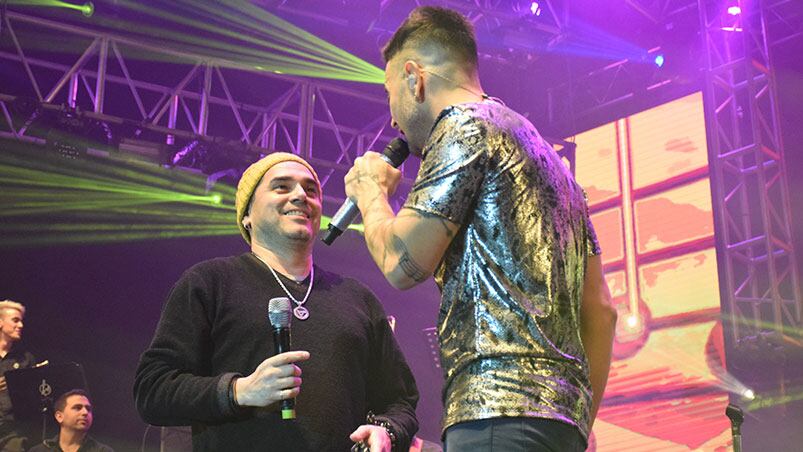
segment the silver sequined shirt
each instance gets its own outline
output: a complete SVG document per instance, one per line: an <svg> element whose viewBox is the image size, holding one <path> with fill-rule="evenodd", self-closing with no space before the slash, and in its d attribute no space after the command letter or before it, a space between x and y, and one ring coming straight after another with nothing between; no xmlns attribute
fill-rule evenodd
<svg viewBox="0 0 803 452"><path fill-rule="evenodd" d="M589 218L584 192L558 157L529 121L495 100L451 106L441 113L423 150L420 171L404 207L446 219L461 226L436 270L435 279L442 293L438 324L442 366L445 372L443 429L463 421L503 417L535 417L552 419L576 425L587 438L591 394L587 361L580 337L579 317L587 255L599 253L599 247Z"/></svg>

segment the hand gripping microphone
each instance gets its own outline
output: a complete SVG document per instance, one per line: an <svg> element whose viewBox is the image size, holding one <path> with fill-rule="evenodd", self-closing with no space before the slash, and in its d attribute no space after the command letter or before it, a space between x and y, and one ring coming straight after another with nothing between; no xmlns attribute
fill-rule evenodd
<svg viewBox="0 0 803 452"><path fill-rule="evenodd" d="M290 345L291 301L286 297L278 297L270 299L268 307L268 317L273 330L274 348L275 354L279 354L290 350ZM281 401L281 411L282 419L296 419L296 414L294 404L294 399L286 399Z"/></svg>
<svg viewBox="0 0 803 452"><path fill-rule="evenodd" d="M322 239L325 244L330 245L353 221L359 213L359 209L349 198L345 201L330 222L327 230ZM399 167L409 155L409 149L406 141L400 138L395 138L386 146L382 154L382 159L395 168Z"/></svg>

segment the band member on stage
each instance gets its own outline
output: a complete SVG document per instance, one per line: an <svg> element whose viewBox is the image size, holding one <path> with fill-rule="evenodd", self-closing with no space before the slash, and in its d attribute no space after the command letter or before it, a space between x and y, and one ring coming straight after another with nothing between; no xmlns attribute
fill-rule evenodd
<svg viewBox="0 0 803 452"><path fill-rule="evenodd" d="M357 281L326 271L313 264L313 244L320 225L322 194L318 176L308 162L293 154L273 153L249 167L241 177L236 196L237 223L251 251L246 254L204 261L187 270L170 293L150 347L142 355L136 375L134 391L138 411L147 422L160 425L193 425L193 450L239 450L345 451L358 442L375 451L406 450L418 427L415 415L418 393L414 379L392 333L382 307L371 291ZM278 296L291 299L294 307L291 325L292 351L273 356L274 346L268 316L268 301ZM295 398L296 420L283 420L279 408L281 400Z"/></svg>
<svg viewBox="0 0 803 452"><path fill-rule="evenodd" d="M457 12L437 7L419 7L412 12L384 47L385 83L393 125L408 138L411 152L422 159L419 172L403 208L396 215L387 201L400 180L400 173L371 151L357 160L345 178L347 195L357 204L364 220L366 243L377 265L395 287L405 289L420 283L433 274L442 294L438 323L441 357L445 377L443 425L447 450L464 451L584 450L607 380L616 315L603 275L600 253L583 191L556 154L527 119L484 93L478 75L477 47L471 24Z"/></svg>
<svg viewBox="0 0 803 452"><path fill-rule="evenodd" d="M59 397L54 404L54 416L59 426L59 434L53 438L31 448L29 452L46 452L50 451L67 452L114 452L112 448L97 441L88 434L94 420L93 407L87 393L79 388L67 392Z"/></svg>
<svg viewBox="0 0 803 452"><path fill-rule="evenodd" d="M5 373L10 370L31 367L35 365L35 359L32 354L16 344L22 339L23 323L25 308L22 304L11 300L0 301L0 450L7 451L23 451L27 440L19 423L14 421L13 410L6 382Z"/></svg>

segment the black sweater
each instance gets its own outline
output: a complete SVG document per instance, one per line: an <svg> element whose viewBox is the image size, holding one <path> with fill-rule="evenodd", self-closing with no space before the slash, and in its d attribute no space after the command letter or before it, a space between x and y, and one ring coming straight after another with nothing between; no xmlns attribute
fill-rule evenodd
<svg viewBox="0 0 803 452"><path fill-rule="evenodd" d="M235 375L248 375L265 359L273 354L274 345L267 313L268 300L286 295L266 267L252 253L210 260L193 266L182 276L169 295L151 345L142 355L135 378L134 393L138 410L147 422L158 425L193 425L193 450L227 451L275 450L312 451L347 451L352 444L347 436L364 422L368 410L390 421L398 436L398 450L406 450L418 427L415 412L418 394L413 377L393 336L381 306L369 289L354 280L315 268L314 286L305 307L309 309L310 317L303 321L291 319L292 349L310 351L311 359L297 364L303 370L301 391L296 401L297 421L281 421L278 403L262 409L232 410L228 398L229 383ZM303 298L303 286L283 277L285 284L297 300Z"/></svg>

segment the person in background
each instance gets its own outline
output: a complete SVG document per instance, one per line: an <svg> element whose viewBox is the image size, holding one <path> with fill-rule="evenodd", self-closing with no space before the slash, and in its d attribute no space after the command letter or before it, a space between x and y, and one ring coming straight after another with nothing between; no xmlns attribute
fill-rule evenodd
<svg viewBox="0 0 803 452"><path fill-rule="evenodd" d="M54 416L59 426L59 432L55 437L33 447L29 452L46 452L50 451L67 452L113 452L112 448L96 441L89 434L94 418L92 405L88 395L84 390L74 389L63 394L54 402Z"/></svg>
<svg viewBox="0 0 803 452"><path fill-rule="evenodd" d="M35 356L17 344L21 341L23 330L23 321L25 314L25 307L20 303L8 299L0 302L0 450L12 452L25 450L27 439L19 423L14 420L13 409L6 382L5 375L7 371L35 366Z"/></svg>

